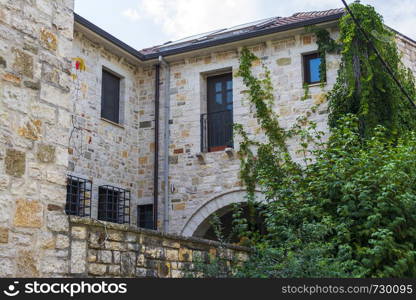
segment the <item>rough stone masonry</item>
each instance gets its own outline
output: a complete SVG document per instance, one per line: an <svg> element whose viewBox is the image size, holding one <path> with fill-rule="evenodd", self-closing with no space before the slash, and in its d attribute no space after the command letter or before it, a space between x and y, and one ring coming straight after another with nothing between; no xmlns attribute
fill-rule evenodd
<svg viewBox="0 0 416 300"><path fill-rule="evenodd" d="M68 161L68 145L71 110L71 93L72 82L70 76L73 36L73 0L50 1L46 0L26 1L14 1L0 0L0 206L0 277L16 276L20 277L61 276L68 274L69 251L67 246L69 225L68 218L64 212L66 193L66 176Z"/></svg>
<svg viewBox="0 0 416 300"><path fill-rule="evenodd" d="M70 238L71 260L70 275L80 277L88 277L159 278L181 278L189 276L200 276L201 269L198 265L216 262L223 266L225 273L232 266L236 266L247 260L250 250L244 247L232 245L223 245L218 242L203 240L195 238L186 238L176 235L166 234L154 231L144 230L132 226L115 224L104 224L91 219L71 217L71 229Z"/></svg>

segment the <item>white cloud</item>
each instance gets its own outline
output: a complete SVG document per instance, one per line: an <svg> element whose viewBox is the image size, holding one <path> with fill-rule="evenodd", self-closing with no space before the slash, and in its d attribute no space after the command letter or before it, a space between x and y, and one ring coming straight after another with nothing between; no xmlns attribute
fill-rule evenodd
<svg viewBox="0 0 416 300"><path fill-rule="evenodd" d="M143 18L152 21L161 27L164 33L168 35L171 39L176 39L217 29L229 27L254 20L261 17L256 2L251 0L179 0L175 1L169 0L140 0L139 5L134 9L128 9L123 14L131 19L137 18Z"/></svg>
<svg viewBox="0 0 416 300"><path fill-rule="evenodd" d="M416 12L416 1L412 0L407 0L395 1L394 5L389 1L384 1L368 0L364 2L375 6L378 12L382 14L384 17L386 24L397 30L402 33L414 39L416 38L416 34L415 21L414 16Z"/></svg>
<svg viewBox="0 0 416 300"><path fill-rule="evenodd" d="M137 10L132 8L129 8L124 11L123 10L123 15L132 21L136 21L140 19L140 18L139 14Z"/></svg>

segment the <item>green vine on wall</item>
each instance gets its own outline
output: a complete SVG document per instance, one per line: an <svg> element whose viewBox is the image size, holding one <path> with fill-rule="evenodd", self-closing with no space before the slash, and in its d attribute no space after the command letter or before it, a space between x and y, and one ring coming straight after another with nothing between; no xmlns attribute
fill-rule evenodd
<svg viewBox="0 0 416 300"><path fill-rule="evenodd" d="M327 80L327 73L326 54L335 54L341 52L342 46L338 42L331 38L329 31L325 29L314 26L311 26L306 29L306 31L315 34L317 38L318 52L321 59L320 69L321 85L323 86Z"/></svg>
<svg viewBox="0 0 416 300"><path fill-rule="evenodd" d="M336 127L339 120L347 114L352 114L358 117L360 126L360 136L366 138L371 137L374 133L374 129L379 125L386 127L389 131L392 137L396 137L402 132L415 129L416 121L416 112L407 101L397 85L386 71L382 63L377 57L373 48L349 15L345 15L340 22L340 37L338 43L342 46L340 67L336 84L328 96L330 113L329 118L329 123L332 128ZM412 97L416 99L416 91L414 79L412 73L403 65L397 45L394 41L396 35L384 25L382 16L377 13L373 7L355 3L350 6L362 27L370 38L372 43L378 50L385 61L389 64L400 81ZM336 48L335 43L329 39L321 30L317 40L320 48L326 51Z"/></svg>
<svg viewBox="0 0 416 300"><path fill-rule="evenodd" d="M306 83L303 85L304 93L304 94L302 98L301 99L302 101L306 101L307 99L311 98L310 90L309 86L310 85Z"/></svg>

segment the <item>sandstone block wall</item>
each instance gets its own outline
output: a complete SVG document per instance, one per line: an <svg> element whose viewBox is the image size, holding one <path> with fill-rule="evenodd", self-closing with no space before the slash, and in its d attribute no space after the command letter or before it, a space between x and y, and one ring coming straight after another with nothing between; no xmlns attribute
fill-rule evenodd
<svg viewBox="0 0 416 300"><path fill-rule="evenodd" d="M159 233L154 231L140 230L132 226L103 223L94 220L71 217L71 231L70 236L71 262L70 276L81 277L105 277L142 278L146 277L157 278L181 278L190 274L196 263L207 263L215 259L222 262L226 266L240 263L248 259L249 249L242 247L230 245L224 245L214 242Z"/></svg>
<svg viewBox="0 0 416 300"><path fill-rule="evenodd" d="M196 156L201 150L201 134L200 115L206 112L206 91L207 77L222 72L232 72L234 76L239 66L239 52L241 48L224 52L214 52L204 56L192 57L171 64L171 90L170 101L172 109L172 115L170 155L171 173L170 171L171 199L170 232L181 233L189 219L206 203L229 192L243 189L239 177L240 163L236 154L230 155L224 151L205 154L203 162ZM328 81L323 88L319 85L310 86L308 99L304 100L302 55L318 50L315 37L309 34L295 34L267 40L263 43L254 45L249 48L261 59L254 65L254 72L261 77L263 71L262 63L270 70L275 92L275 107L283 127L288 129L296 123L296 119L305 114L315 105L321 105L316 113L309 118L318 123L318 129L327 132L327 106L325 93L331 89L336 79L340 58L336 55L327 55ZM234 122L242 125L254 138L263 139L263 134L252 113L251 108L245 96L245 88L241 78L233 77L234 109ZM295 159L301 160L302 156L296 152L300 149L296 140L291 140L288 145ZM333 37L337 38L337 28L330 28ZM236 152L239 144L238 136L234 141Z"/></svg>
<svg viewBox="0 0 416 300"><path fill-rule="evenodd" d="M402 60L405 66L409 68L413 73L416 78L416 42L413 42L400 36L398 36L396 40L399 49L402 54Z"/></svg>
<svg viewBox="0 0 416 300"><path fill-rule="evenodd" d="M152 151L154 151L153 134L147 121L155 119L149 111L144 112L145 101L153 103L154 99L143 99L143 93L139 88L139 71L137 66L110 52L99 45L90 41L80 33L76 33L73 45L73 51L72 56L82 58L86 66L86 71L77 71L73 84L72 97L74 108L74 127L80 130L74 129L70 142L69 151L69 173L80 178L91 180L93 185L92 198L92 216L97 219L98 209L98 187L102 185L109 185L131 191L131 213L132 223L136 223L136 209L139 199L143 202L152 201L153 189L145 191L144 179L151 183L153 176L153 162ZM120 124L111 123L101 118L102 71L104 67L121 77L120 88Z"/></svg>
<svg viewBox="0 0 416 300"><path fill-rule="evenodd" d="M66 195L66 173L68 162L67 150L68 146L71 106L70 90L72 85L70 77L73 31L73 0L50 1L46 0L0 0L0 266L0 277L13 276L21 277L60 276L68 273L68 250L64 250L60 245L65 242L60 233L68 230L68 221L64 211Z"/></svg>
<svg viewBox="0 0 416 300"><path fill-rule="evenodd" d="M97 215L98 185L107 184L132 190L132 223L136 225L136 208L138 204L151 204L153 200L154 133L155 119L154 105L155 97L155 68L153 64L138 66L130 65L125 61L77 32L73 49L73 57L80 57L86 62L87 70L79 75L76 81L73 96L77 122L82 125L84 134L74 138L74 147L70 148L69 171L74 175L93 180L93 217ZM165 86L164 69L161 70L160 152L159 205L159 228L161 228L164 208L163 189L167 183L171 191L169 208L170 212L169 233L181 233L189 219L207 202L223 194L242 189L241 183L238 177L239 161L236 155L229 155L224 152L206 153L204 161L200 161L196 155L201 152L201 114L206 113L206 93L207 77L227 72L234 73L238 70L240 47L226 51L218 50L202 56L193 56L171 62L170 95L171 114L170 119L171 142L169 147L170 181L165 183L163 179L163 137ZM259 76L263 71L260 65L264 64L271 70L276 94L276 110L281 116L282 125L287 128L293 125L298 117L317 104L322 104L319 112L312 117L319 125L319 129L326 131L326 100L324 95L334 83L338 66L338 56L328 55L328 82L324 87L316 86L310 87L310 97L305 101L301 100L305 93L303 86L302 54L317 50L315 38L309 34L296 33L267 39L262 43L251 45L251 49L260 58L254 70ZM125 83L122 92L123 129L100 119L101 99L101 73L104 66L121 75ZM243 125L251 134L261 138L261 131L245 98L245 88L240 78L234 78L234 121ZM296 140L290 145L295 156L298 149ZM337 28L331 28L333 37L337 37ZM80 143L84 145L83 153L79 153ZM234 142L238 149L238 138Z"/></svg>

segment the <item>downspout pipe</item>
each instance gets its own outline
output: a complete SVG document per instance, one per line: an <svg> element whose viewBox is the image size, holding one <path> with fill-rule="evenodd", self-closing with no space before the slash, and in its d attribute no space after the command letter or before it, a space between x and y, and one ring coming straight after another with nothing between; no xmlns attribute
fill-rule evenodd
<svg viewBox="0 0 416 300"><path fill-rule="evenodd" d="M169 156L170 134L170 66L168 62L161 56L159 56L159 62L163 65L164 69L165 90L164 93L164 141L164 202L164 210L163 231L167 233L169 230L169 225L170 217L169 219L170 207L169 182Z"/></svg>
<svg viewBox="0 0 416 300"><path fill-rule="evenodd" d="M159 130L160 104L160 64L155 65L155 108L154 106L155 112L155 122L154 135L155 133L154 142L155 147L154 152L154 188L153 223L153 229L158 231L158 213L159 191Z"/></svg>

